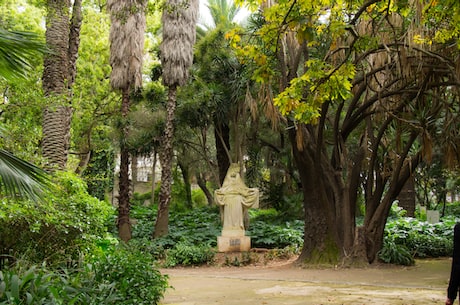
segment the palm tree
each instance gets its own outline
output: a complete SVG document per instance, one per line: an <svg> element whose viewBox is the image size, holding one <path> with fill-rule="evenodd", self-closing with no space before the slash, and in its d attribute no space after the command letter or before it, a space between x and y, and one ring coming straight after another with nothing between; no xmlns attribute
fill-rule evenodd
<svg viewBox="0 0 460 305"><path fill-rule="evenodd" d="M127 146L127 138L129 130L127 119L130 107L130 92L140 87L141 83L142 56L144 48L144 34L146 25L144 9L145 11L146 1L142 0L108 0L108 7L111 17L110 40L111 46L110 63L112 67L111 80L111 84L112 88L120 90L122 95L121 109L120 140L120 163L119 186L118 209L118 219L117 223L120 238L125 242L131 240L130 211L130 204L129 189L130 185L129 176L129 150Z"/></svg>
<svg viewBox="0 0 460 305"><path fill-rule="evenodd" d="M70 90L74 82L76 71L76 62L79 44L79 34L82 20L81 13L81 0L77 0L73 2L72 18L70 19L69 9L71 8L70 0L47 0L46 35L46 42L52 51L45 56L43 76L42 84L45 96L49 99L49 105L44 109L43 116L43 140L42 145L44 157L48 160L48 170L63 169L66 167L70 137L70 127L72 112Z"/></svg>
<svg viewBox="0 0 460 305"><path fill-rule="evenodd" d="M168 234L169 210L169 205L171 198L172 170L174 123L177 87L185 84L188 78L189 73L189 69L193 61L193 47L195 43L196 35L196 24L199 4L199 0L190 0L186 1L178 0L167 0L162 14L163 34L163 40L160 48L161 52L161 60L163 71L163 82L168 88L167 114L166 117L165 130L162 139L162 148L159 155L162 168L161 185L159 197L159 204L154 236L157 237Z"/></svg>

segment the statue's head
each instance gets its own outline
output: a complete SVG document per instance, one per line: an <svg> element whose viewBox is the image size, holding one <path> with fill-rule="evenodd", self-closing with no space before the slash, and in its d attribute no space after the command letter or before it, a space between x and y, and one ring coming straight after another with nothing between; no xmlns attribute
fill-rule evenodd
<svg viewBox="0 0 460 305"><path fill-rule="evenodd" d="M222 187L226 188L231 187L246 187L240 175L240 168L239 164L235 163L233 163L230 165L223 183Z"/></svg>

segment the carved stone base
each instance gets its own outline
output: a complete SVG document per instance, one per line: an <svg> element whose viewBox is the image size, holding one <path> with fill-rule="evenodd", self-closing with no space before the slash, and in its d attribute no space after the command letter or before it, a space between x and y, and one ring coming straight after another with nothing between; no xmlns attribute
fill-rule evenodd
<svg viewBox="0 0 460 305"><path fill-rule="evenodd" d="M218 236L217 239L218 248L218 252L246 252L250 250L251 246L250 237L246 236Z"/></svg>

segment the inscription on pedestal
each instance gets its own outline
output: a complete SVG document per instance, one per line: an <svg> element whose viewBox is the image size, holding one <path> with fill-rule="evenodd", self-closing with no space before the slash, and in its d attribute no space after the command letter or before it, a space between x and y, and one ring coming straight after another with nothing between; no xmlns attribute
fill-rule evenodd
<svg viewBox="0 0 460 305"><path fill-rule="evenodd" d="M240 239L230 239L230 246L240 246L241 244L241 243Z"/></svg>
<svg viewBox="0 0 460 305"><path fill-rule="evenodd" d="M246 236L236 237L218 236L218 251L221 252L245 252L249 251L251 246L250 237Z"/></svg>

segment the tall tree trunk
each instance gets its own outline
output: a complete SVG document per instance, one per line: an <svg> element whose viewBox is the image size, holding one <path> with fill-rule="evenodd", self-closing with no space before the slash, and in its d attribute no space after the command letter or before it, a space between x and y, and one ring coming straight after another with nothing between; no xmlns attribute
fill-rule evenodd
<svg viewBox="0 0 460 305"><path fill-rule="evenodd" d="M131 238L130 209L130 193L129 164L130 162L128 149L126 145L129 129L128 123L126 121L130 106L129 87L122 90L122 103L121 108L122 122L120 142L120 162L119 185L118 210L118 216L117 225L120 239L126 242L128 242Z"/></svg>
<svg viewBox="0 0 460 305"><path fill-rule="evenodd" d="M151 196L150 203L153 205L155 202L155 198L156 180L156 174L157 156L157 152L155 151L153 152L152 177L152 181Z"/></svg>
<svg viewBox="0 0 460 305"><path fill-rule="evenodd" d="M321 190L322 186L320 181L324 177L318 176L323 174L316 169L319 160L315 160L316 151L314 146L305 146L306 142L311 142L306 139L306 131L299 130L303 126L298 126L299 129L291 128L289 134L293 149L293 155L298 168L302 186L302 190L304 197L304 217L305 221L304 232L304 244L300 255L298 261L302 263L337 263L339 255L340 248L337 244L336 237L334 231L335 228L331 226L330 211L329 203L324 198ZM302 134L302 144L298 142L299 133Z"/></svg>
<svg viewBox="0 0 460 305"><path fill-rule="evenodd" d="M119 193L118 224L119 236L124 241L129 241L131 237L130 212L130 190L129 167L129 154L127 144L129 129L129 123L127 119L130 109L130 96L131 90L136 90L142 85L142 64L144 45L144 34L146 25L145 18L145 11L146 1L130 0L108 0L107 7L110 13L111 23L109 39L110 39L110 64L112 68L110 80L112 88L121 90L122 95L121 112L120 159Z"/></svg>
<svg viewBox="0 0 460 305"><path fill-rule="evenodd" d="M169 86L167 108L167 114L164 133L162 139L162 143L160 153L160 162L162 170L161 179L161 184L157 217L155 225L154 237L157 238L168 234L169 230L168 226L169 224L169 206L171 199L172 171L173 149L174 127L174 123L176 103L177 86L173 85L174 86Z"/></svg>
<svg viewBox="0 0 460 305"><path fill-rule="evenodd" d="M45 57L44 62L43 81L43 88L45 96L49 98L49 104L45 109L43 113L43 140L42 144L43 154L48 162L47 166L49 170L60 169L65 169L68 156L68 149L70 145L70 126L72 113L70 97L70 89L74 82L76 71L76 62L79 44L79 36L81 24L81 1L75 1L73 6L72 19L70 20L69 15L70 1L66 0L47 0L46 37L46 41L53 51Z"/></svg>

